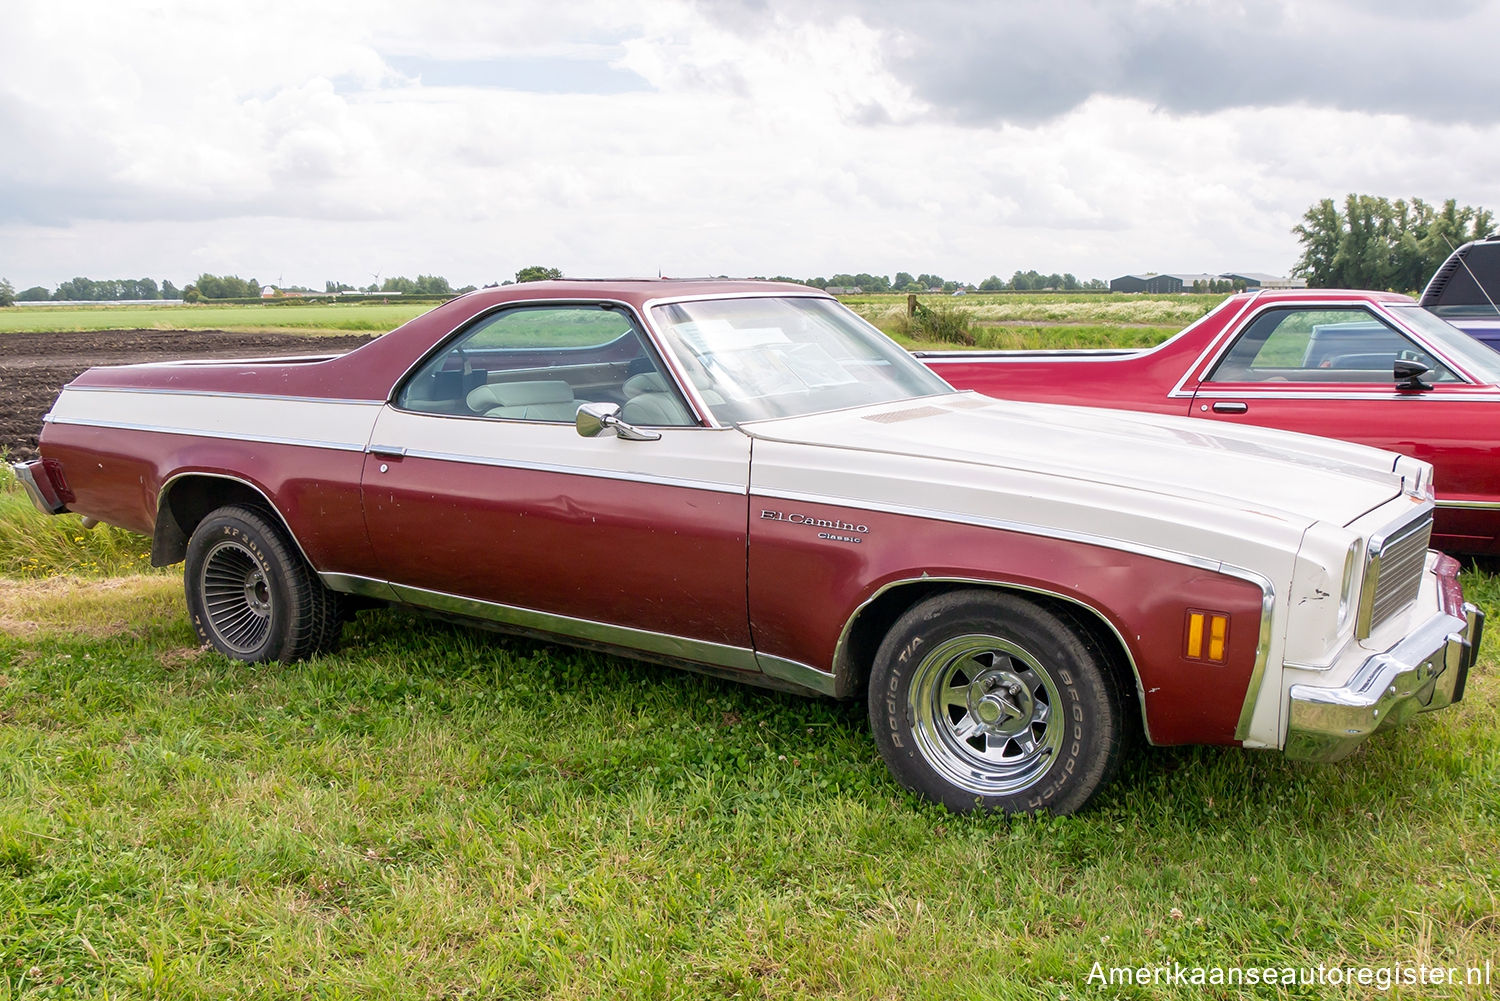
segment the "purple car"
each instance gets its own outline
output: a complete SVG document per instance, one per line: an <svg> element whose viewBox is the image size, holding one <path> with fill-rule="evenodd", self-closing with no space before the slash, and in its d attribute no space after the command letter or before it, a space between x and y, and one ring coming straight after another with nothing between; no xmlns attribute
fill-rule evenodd
<svg viewBox="0 0 1500 1001"><path fill-rule="evenodd" d="M1500 271L1500 233L1464 244L1453 252L1434 274L1420 298L1420 305L1495 350L1500 351Z"/></svg>

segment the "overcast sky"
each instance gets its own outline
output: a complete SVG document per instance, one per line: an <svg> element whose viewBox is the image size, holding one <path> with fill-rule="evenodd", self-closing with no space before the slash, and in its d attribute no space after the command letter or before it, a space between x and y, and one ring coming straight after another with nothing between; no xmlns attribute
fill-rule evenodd
<svg viewBox="0 0 1500 1001"><path fill-rule="evenodd" d="M532 263L560 267L568 276L929 272L969 282L1031 268L1107 279L1130 271L1289 271L1299 251L1290 229L1316 199L1353 192L1500 207L1500 106L1492 85L1500 2L1307 0L1233 3L1204 0L949 2L801 0L590 2L586 0L263 0L243 7L190 0L7 0L0 15L0 273L18 289L75 277L189 280L204 271L313 286L429 272L462 284L495 282Z"/></svg>

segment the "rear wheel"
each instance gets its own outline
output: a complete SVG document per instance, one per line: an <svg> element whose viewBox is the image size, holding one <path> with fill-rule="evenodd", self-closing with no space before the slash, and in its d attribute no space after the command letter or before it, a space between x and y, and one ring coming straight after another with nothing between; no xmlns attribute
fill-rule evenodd
<svg viewBox="0 0 1500 1001"><path fill-rule="evenodd" d="M254 507L235 505L216 509L196 527L186 549L184 583L189 612L200 639L228 656L248 662L296 661L333 648L341 627L339 597L325 588L284 530L269 513Z"/></svg>
<svg viewBox="0 0 1500 1001"><path fill-rule="evenodd" d="M877 653L868 694L872 729L884 760L901 785L952 810L1071 813L1083 807L1110 777L1120 760L1127 722L1119 684L1081 636L1062 620L1031 601L1010 594L970 590L941 594L918 603L894 624Z"/></svg>

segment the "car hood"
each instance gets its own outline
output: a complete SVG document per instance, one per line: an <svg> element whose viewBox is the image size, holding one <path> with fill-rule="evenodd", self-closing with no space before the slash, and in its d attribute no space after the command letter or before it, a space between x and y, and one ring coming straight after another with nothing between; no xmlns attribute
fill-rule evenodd
<svg viewBox="0 0 1500 1001"><path fill-rule="evenodd" d="M1161 511L1186 506L1304 525L1317 520L1344 526L1404 492L1393 453L1311 436L1178 417L1102 409L1000 401L971 392L741 426L759 441L881 455L885 478L909 476L1040 496L1089 497L1096 504ZM811 493L824 492L859 498L881 490L869 477L850 494L828 470L858 467L842 461L812 462L797 477L782 458L780 474L767 470L783 490L799 478Z"/></svg>

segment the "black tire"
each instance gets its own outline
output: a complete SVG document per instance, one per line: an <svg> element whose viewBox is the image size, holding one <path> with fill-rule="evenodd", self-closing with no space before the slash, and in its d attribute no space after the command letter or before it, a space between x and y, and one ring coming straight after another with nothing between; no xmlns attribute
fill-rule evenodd
<svg viewBox="0 0 1500 1001"><path fill-rule="evenodd" d="M200 640L232 658L253 663L300 660L333 648L342 626L339 597L323 585L274 516L258 508L235 505L215 509L194 530L186 550L184 582L189 613Z"/></svg>
<svg viewBox="0 0 1500 1001"><path fill-rule="evenodd" d="M963 590L938 595L917 603L895 622L877 652L869 685L869 709L874 736L883 759L900 785L955 812L984 811L1068 814L1081 809L1110 778L1120 762L1129 726L1119 681L1092 651L1089 642L1055 615L1023 597L1001 592Z"/></svg>

